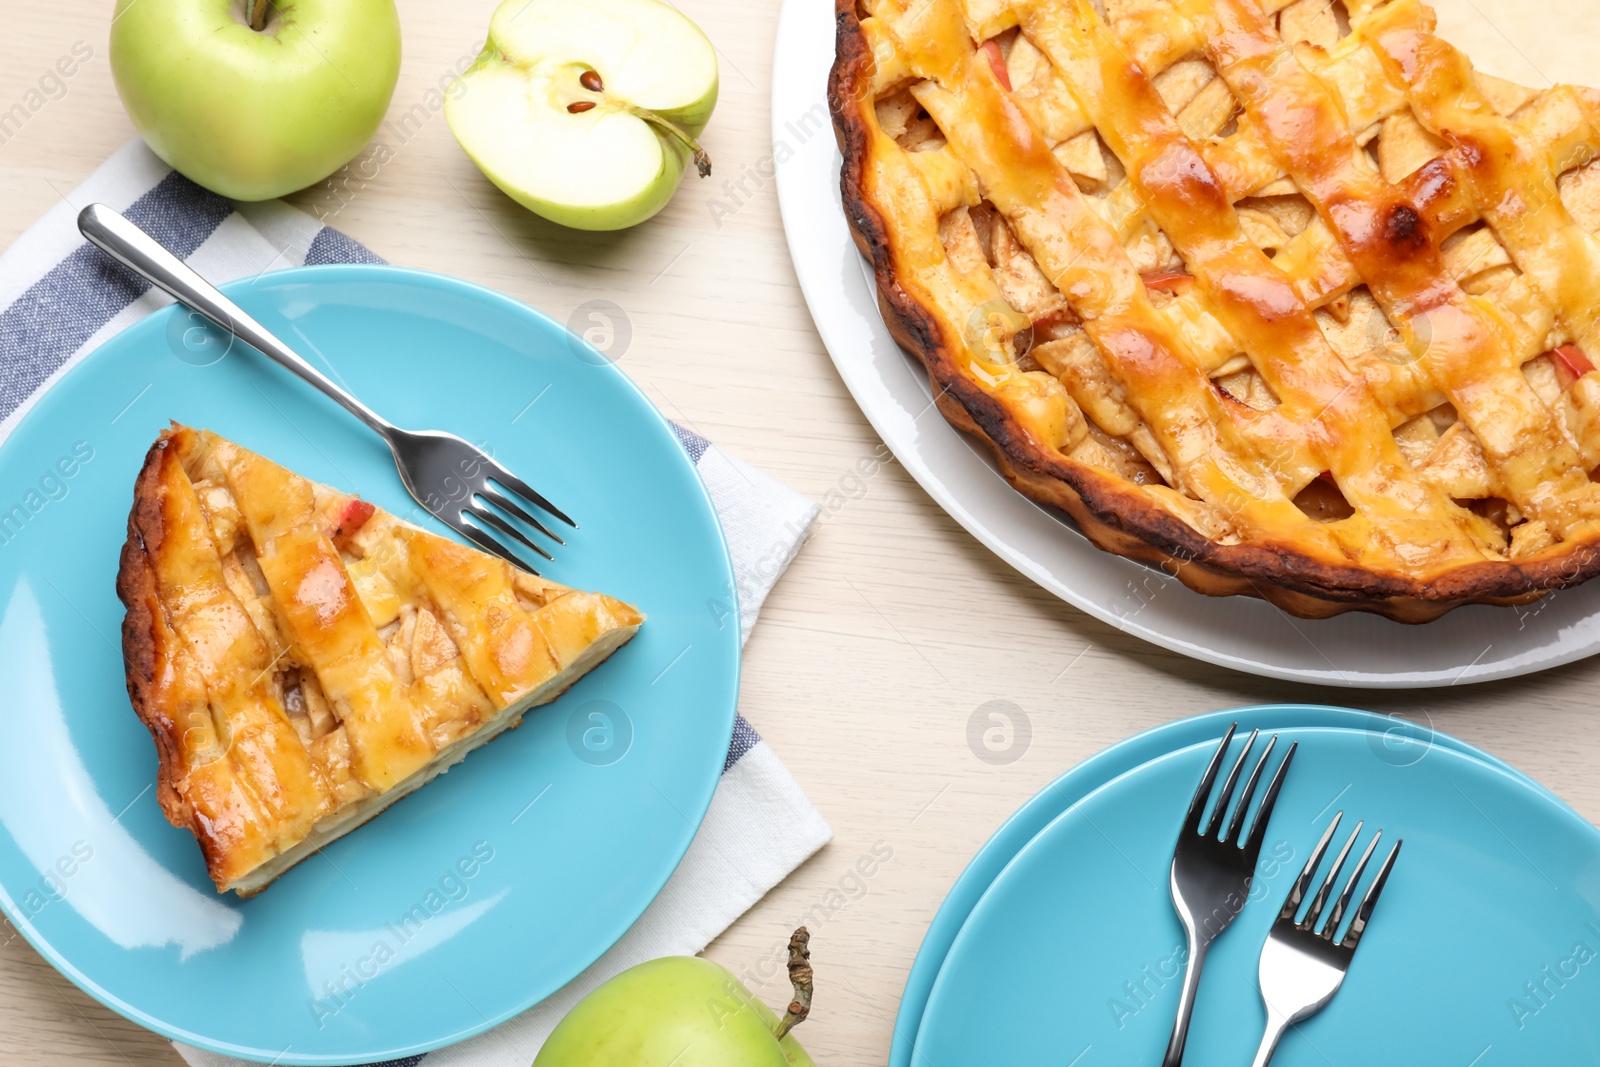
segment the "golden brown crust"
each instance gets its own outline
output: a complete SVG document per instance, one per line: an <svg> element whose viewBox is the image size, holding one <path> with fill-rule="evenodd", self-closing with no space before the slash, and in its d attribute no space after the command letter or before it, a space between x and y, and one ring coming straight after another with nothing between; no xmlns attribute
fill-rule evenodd
<svg viewBox="0 0 1600 1067"><path fill-rule="evenodd" d="M939 409L954 426L977 437L991 449L1005 477L1027 496L1066 511L1098 548L1158 566L1202 594L1259 596L1298 616L1327 617L1350 610L1370 611L1404 622L1426 622L1467 603L1515 604L1588 580L1600 571L1600 538L1578 536L1523 559L1483 559L1437 570L1423 577L1335 561L1325 552L1309 552L1296 542L1259 538L1228 544L1201 533L1125 478L1042 445L1009 404L1001 402L966 373L940 316L900 284L915 271L898 259L885 214L869 185L869 174L882 136L873 113L875 56L860 21L856 0L836 0L837 50L829 81L829 103L842 156L841 191L844 210L857 246L873 266L880 309L893 338L925 365ZM1421 207L1421 218L1393 239L1414 238L1416 229L1459 204L1450 169L1437 160L1412 174L1405 189Z"/></svg>
<svg viewBox="0 0 1600 1067"><path fill-rule="evenodd" d="M166 817L175 826L193 831L204 847L205 839L189 808L173 786L184 774L180 732L158 690L157 670L173 658L167 642L173 637L170 630L159 624L162 611L150 554L159 552L164 533L160 487L160 466L174 459L169 448L170 430L163 431L149 450L135 483L134 500L128 523L128 534L120 555L117 592L126 609L122 632L126 684L133 708L150 732L158 753L157 798Z"/></svg>
<svg viewBox="0 0 1600 1067"><path fill-rule="evenodd" d="M251 896L297 860L354 828L517 721L527 707L552 699L631 637L644 617L627 604L518 573L503 561L402 523L357 499L317 485L220 438L175 425L153 443L137 479L116 587L124 606L123 645L129 699L156 743L158 800L169 821L195 835L217 889Z"/></svg>

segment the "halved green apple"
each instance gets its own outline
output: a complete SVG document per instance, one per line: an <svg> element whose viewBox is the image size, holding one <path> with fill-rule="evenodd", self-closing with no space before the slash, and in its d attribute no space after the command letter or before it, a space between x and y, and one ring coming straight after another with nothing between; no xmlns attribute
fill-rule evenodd
<svg viewBox="0 0 1600 1067"><path fill-rule="evenodd" d="M458 142L492 182L531 211L566 226L593 230L621 229L649 218L667 204L691 158L705 177L711 165L695 139L710 118L718 93L717 56L712 44L695 24L661 0L505 0L492 17L485 49L447 97L445 115Z"/></svg>

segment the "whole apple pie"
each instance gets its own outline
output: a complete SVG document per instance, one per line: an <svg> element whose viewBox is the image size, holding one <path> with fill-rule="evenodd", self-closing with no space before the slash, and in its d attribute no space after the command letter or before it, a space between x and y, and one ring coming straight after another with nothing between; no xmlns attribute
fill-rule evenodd
<svg viewBox="0 0 1600 1067"><path fill-rule="evenodd" d="M1432 10L1411 0L839 0L830 99L843 156L842 200L859 245L874 267L882 310L893 335L927 366L939 407L953 424L985 440L1017 489L1068 512L1100 548L1160 565L1202 593L1256 595L1304 617L1360 609L1415 623L1469 602L1515 603L1589 579L1600 567L1600 378L1590 361L1600 350L1600 94L1566 85L1536 92L1484 74L1435 34Z"/></svg>
<svg viewBox="0 0 1600 1067"><path fill-rule="evenodd" d="M526 709L553 699L633 636L644 617L624 602L546 581L479 551L412 526L353 496L316 484L213 434L175 425L156 440L139 475L116 588L127 610L122 631L127 683L133 706L153 735L159 759L158 798L170 822L194 833L217 889L252 896L290 866L371 818L519 721Z"/></svg>

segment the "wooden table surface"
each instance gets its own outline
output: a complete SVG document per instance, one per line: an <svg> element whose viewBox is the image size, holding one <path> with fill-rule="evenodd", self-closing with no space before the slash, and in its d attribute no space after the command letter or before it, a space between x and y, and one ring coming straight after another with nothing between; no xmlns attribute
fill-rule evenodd
<svg viewBox="0 0 1600 1067"><path fill-rule="evenodd" d="M893 462L860 482L851 473L880 443L837 377L807 313L787 254L773 184L758 168L770 154L769 82L778 10L775 1L682 0L683 9L710 32L723 58L721 103L705 139L718 175L702 185L691 177L661 216L631 232L596 236L561 230L522 211L484 180L454 142L442 116L433 115L379 167L367 166L293 198L396 263L453 274L501 290L564 320L582 301L606 297L625 309L633 335L621 364L667 414L820 501L837 490L815 536L771 597L747 649L741 705L835 828L837 838L716 941L707 954L736 970L777 953L789 929L810 913L818 988L816 1014L800 1033L821 1064L852 1067L885 1062L900 991L928 923L968 858L1012 810L1069 766L1130 734L1182 715L1243 703L1282 701L1345 703L1422 718L1517 764L1593 820L1600 817L1600 734L1593 721L1600 658L1513 681L1422 692L1348 692L1266 680L1191 661L1129 637L1044 593L973 541ZM106 55L110 2L7 3L0 41L0 112L10 108L80 40L94 52L65 88L0 145L0 247L4 247L134 134L113 89ZM0 1065L180 1064L172 1046L79 993L0 919ZM1441 3L1445 26L1491 70L1532 84L1583 79L1593 45L1560 26L1593 25L1594 0L1495 6L1492 23L1467 0ZM495 0L400 0L406 55L391 115L407 112L479 43ZM989 700L1011 700L1030 716L1033 737L1022 758L1002 767L978 759L967 743L968 719ZM863 886L847 875L863 855L886 845L893 857ZM775 980L756 990L775 1005L788 996ZM722 184L749 172L742 191Z"/></svg>

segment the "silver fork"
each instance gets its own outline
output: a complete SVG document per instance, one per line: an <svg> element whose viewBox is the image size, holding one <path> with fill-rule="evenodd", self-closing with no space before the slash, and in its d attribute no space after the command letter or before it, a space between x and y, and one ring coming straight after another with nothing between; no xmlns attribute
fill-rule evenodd
<svg viewBox="0 0 1600 1067"><path fill-rule="evenodd" d="M77 224L86 238L110 256L219 327L253 347L333 399L387 442L405 487L423 507L473 543L519 567L534 570L491 532L550 561L552 555L504 516L510 516L558 544L566 543L516 498L576 529L576 523L548 500L472 444L454 435L438 431L408 431L390 424L321 373L134 223L105 205L93 204L81 211Z"/></svg>
<svg viewBox="0 0 1600 1067"><path fill-rule="evenodd" d="M1267 1067L1287 1027L1321 1010L1338 991L1403 843L1394 844L1360 903L1347 932L1337 941L1334 936L1383 832L1379 831L1368 845L1330 913L1326 905L1335 882L1364 826L1359 822L1341 850L1303 918L1297 923L1296 916L1306 891L1343 816L1337 813L1293 886L1264 946L1259 963L1259 984L1267 1012L1267 1025L1252 1067Z"/></svg>
<svg viewBox="0 0 1600 1067"><path fill-rule="evenodd" d="M1189 808L1174 853L1170 876L1172 900L1187 935L1189 952L1175 1023L1162 1067L1177 1067L1181 1064L1203 964L1210 943L1231 924L1245 904L1267 826L1286 773L1298 746L1293 743L1270 781L1248 835L1241 840L1239 834L1263 770L1278 740L1274 734L1251 771L1242 797L1225 827L1223 821L1244 765L1260 734L1253 730L1226 779L1208 824L1201 825L1216 776L1236 729L1237 722L1228 728L1207 768Z"/></svg>

